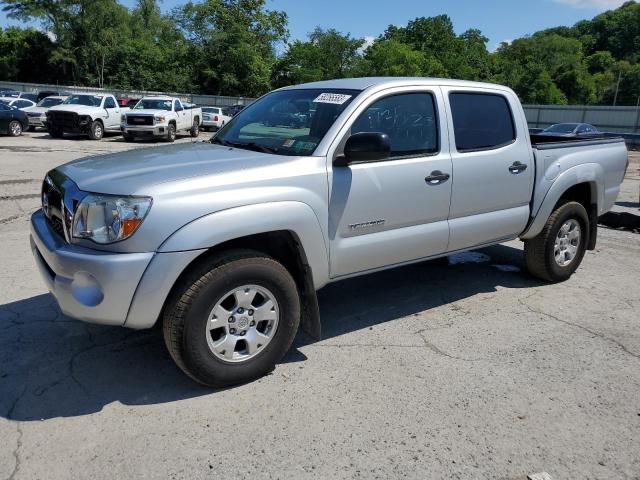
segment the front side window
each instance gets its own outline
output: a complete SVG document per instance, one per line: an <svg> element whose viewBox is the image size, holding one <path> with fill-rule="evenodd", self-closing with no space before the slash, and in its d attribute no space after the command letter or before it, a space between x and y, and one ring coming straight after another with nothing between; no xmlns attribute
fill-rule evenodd
<svg viewBox="0 0 640 480"><path fill-rule="evenodd" d="M430 93L405 93L386 97L376 101L361 114L351 127L351 134L363 132L380 132L388 135L391 145L390 157L394 158L421 155L428 155L437 153L439 149L437 120L434 99Z"/></svg>
<svg viewBox="0 0 640 480"><path fill-rule="evenodd" d="M450 93L449 100L451 108L456 147L459 152L492 149L501 147L512 143L516 137L516 132L510 108L507 100L504 96L496 94L474 93Z"/></svg>
<svg viewBox="0 0 640 480"><path fill-rule="evenodd" d="M101 105L103 96L80 94L82 95L72 95L67 98L63 103L64 104L89 106L98 107Z"/></svg>
<svg viewBox="0 0 640 480"><path fill-rule="evenodd" d="M338 89L291 89L272 92L251 104L240 112L212 139L213 143L284 155L293 155L305 156L312 155L316 148L338 117L360 92L356 90Z"/></svg>

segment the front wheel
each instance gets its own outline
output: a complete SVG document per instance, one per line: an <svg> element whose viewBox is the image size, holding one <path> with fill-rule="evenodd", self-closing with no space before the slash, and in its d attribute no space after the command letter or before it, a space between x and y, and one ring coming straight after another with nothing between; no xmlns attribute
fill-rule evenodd
<svg viewBox="0 0 640 480"><path fill-rule="evenodd" d="M165 343L176 364L190 377L203 384L217 387L241 383L261 377L274 369L275 365L287 352L297 331L300 319L300 301L296 284L290 273L277 261L261 253L247 250L238 250L222 253L205 261L188 275L172 294L164 313L163 326Z"/></svg>
<svg viewBox="0 0 640 480"><path fill-rule="evenodd" d="M104 129L102 123L97 120L92 123L90 128L89 131L89 135L90 139L95 140L101 140L103 137L104 133Z"/></svg>
<svg viewBox="0 0 640 480"><path fill-rule="evenodd" d="M166 140L171 143L175 141L176 137L176 126L173 124L169 124L168 127Z"/></svg>
<svg viewBox="0 0 640 480"><path fill-rule="evenodd" d="M574 201L567 201L559 205L550 216L542 231L535 238L525 241L524 250L526 263L530 273L536 277L549 282L558 282L566 280L572 275L579 266L584 256L588 240L589 230L589 218L584 206Z"/></svg>
<svg viewBox="0 0 640 480"><path fill-rule="evenodd" d="M14 120L9 123L8 129L10 136L12 136L16 137L21 135L23 130L22 125L19 121Z"/></svg>

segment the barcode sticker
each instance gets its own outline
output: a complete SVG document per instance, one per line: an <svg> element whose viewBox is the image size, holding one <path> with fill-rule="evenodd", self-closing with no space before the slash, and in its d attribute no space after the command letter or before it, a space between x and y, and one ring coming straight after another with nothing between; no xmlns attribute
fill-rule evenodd
<svg viewBox="0 0 640 480"><path fill-rule="evenodd" d="M336 104L340 105L344 103L351 98L351 95L331 93L322 93L312 102L317 103L325 103Z"/></svg>

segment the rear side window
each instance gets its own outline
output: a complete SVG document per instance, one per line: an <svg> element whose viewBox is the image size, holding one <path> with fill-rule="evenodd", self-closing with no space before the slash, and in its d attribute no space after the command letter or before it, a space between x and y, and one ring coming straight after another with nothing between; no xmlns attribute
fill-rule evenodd
<svg viewBox="0 0 640 480"><path fill-rule="evenodd" d="M116 108L116 105L114 99L110 97L107 97L105 100L105 107L103 108Z"/></svg>
<svg viewBox="0 0 640 480"><path fill-rule="evenodd" d="M516 137L512 114L507 99L501 95L478 93L451 93L449 97L451 108L457 150L460 152L498 148L512 143Z"/></svg>

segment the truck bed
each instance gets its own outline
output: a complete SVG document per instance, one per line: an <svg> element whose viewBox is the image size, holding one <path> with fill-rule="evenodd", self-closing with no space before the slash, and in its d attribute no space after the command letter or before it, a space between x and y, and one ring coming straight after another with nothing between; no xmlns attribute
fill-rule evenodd
<svg viewBox="0 0 640 480"><path fill-rule="evenodd" d="M540 150L543 150L555 148L566 148L582 146L590 146L603 144L624 142L623 137L613 137L604 135L576 137L556 136L546 135L530 134L531 143L533 148Z"/></svg>

